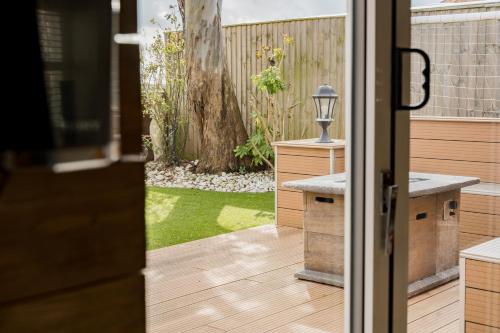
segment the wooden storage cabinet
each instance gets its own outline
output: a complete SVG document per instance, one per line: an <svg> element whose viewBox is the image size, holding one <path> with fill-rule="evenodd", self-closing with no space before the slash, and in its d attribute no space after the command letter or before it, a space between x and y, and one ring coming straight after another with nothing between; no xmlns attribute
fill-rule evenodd
<svg viewBox="0 0 500 333"><path fill-rule="evenodd" d="M500 332L500 237L495 239L468 249L463 250L460 255L460 268L461 272L460 281L461 327L461 332L473 333L476 332Z"/></svg>
<svg viewBox="0 0 500 333"><path fill-rule="evenodd" d="M281 184L287 181L305 179L311 177L343 172L345 163L344 150L345 143L344 140L335 140L331 143L316 143L316 139L307 139L305 140L294 140L277 142L273 143L275 155L275 170L276 188L275 201L276 223L277 225L294 227L299 228L303 228L303 219L304 205L302 191L292 190L283 188Z"/></svg>

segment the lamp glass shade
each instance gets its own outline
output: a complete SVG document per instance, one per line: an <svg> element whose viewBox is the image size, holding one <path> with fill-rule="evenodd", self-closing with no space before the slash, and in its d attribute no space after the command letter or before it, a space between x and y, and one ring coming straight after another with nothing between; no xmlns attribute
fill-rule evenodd
<svg viewBox="0 0 500 333"><path fill-rule="evenodd" d="M315 105L316 111L316 115L317 119L333 119L334 113L334 109L338 95L331 86L326 84L319 87L316 92L312 97Z"/></svg>

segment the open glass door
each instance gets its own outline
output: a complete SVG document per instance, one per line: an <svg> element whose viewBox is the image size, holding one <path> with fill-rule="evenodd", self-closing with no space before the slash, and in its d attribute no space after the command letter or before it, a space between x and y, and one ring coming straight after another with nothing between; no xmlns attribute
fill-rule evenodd
<svg viewBox="0 0 500 333"><path fill-rule="evenodd" d="M410 1L377 0L373 1L350 1L347 29L352 45L346 48L350 53L346 58L351 62L348 66L348 98L346 131L347 147L348 192L346 203L346 238L346 332L405 332L407 327L408 217L408 182L409 112L396 112L405 108L402 101L408 101L409 83L407 61L398 50L410 47Z"/></svg>
<svg viewBox="0 0 500 333"><path fill-rule="evenodd" d="M498 98L494 99L492 91L498 91L498 52L492 50L498 46L498 5L452 4L413 9L411 24L413 32L410 46L410 10L408 1L353 1L351 5L350 46L350 98L347 127L348 185L346 238L347 244L346 332L496 332L500 326L499 294L500 234L498 230L499 174L497 145L499 141ZM412 54L412 86L410 91L409 58ZM425 107L417 113L409 113Z"/></svg>
<svg viewBox="0 0 500 333"><path fill-rule="evenodd" d="M339 97L338 114L343 114L345 100L347 119L347 203L344 220L344 191L346 184L343 172L344 157L342 135L330 128L334 142L317 142L318 133L309 131L306 138L289 137L273 139L274 157L275 193L276 225L269 225L216 238L200 237L197 242L150 253L150 267L147 276L150 282L148 306L149 328L153 331L180 332L315 332L405 332L407 327L408 286L425 274L433 262L423 260L407 269L413 258L424 259L431 257L425 242L419 242L420 256L411 245L412 225L425 233L424 225L436 214L419 208L412 212L410 195L412 186L428 180L423 177L409 177L410 110L419 107L410 105L409 54L419 52L410 48L410 1L382 0L351 1L347 22L347 93L344 99L342 66L331 63L335 59L342 65L344 26L344 16L298 19L287 22L262 22L224 26L224 34L217 32L217 45L226 43L226 53L218 52L220 60L225 56L233 85L238 88L236 95L250 134L254 125L248 116L256 85L250 78L264 71L275 70L276 58L283 60L283 76L294 80L296 92L306 95L304 106L295 113L312 124L333 122L330 104L324 109L317 103L318 113L307 118L307 112L315 109L312 98ZM215 200L212 221L224 223L225 216L245 206ZM187 25L203 21L192 17L198 8L211 9L210 15L220 14L218 6L186 6ZM424 64L415 71L420 78L429 75L428 57L421 53ZM424 94L414 101L421 104L428 100L429 83L422 80ZM453 200L445 199L450 217L459 210ZM245 209L252 220L272 215ZM452 219L446 219L443 230L453 231ZM346 326L342 325L343 299L346 306ZM435 246L441 239L423 237ZM191 218L198 230L200 217ZM412 269L426 266L418 275ZM290 51L284 59L281 52L284 48ZM344 297L342 287L345 280L347 286ZM175 206L183 201L175 197ZM222 29L216 18L217 31ZM196 29L203 35L203 26ZM430 22L422 18L418 22Z"/></svg>

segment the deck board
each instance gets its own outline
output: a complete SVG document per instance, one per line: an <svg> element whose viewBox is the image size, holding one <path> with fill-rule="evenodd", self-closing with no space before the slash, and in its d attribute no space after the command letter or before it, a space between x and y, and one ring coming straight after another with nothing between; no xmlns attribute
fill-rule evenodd
<svg viewBox="0 0 500 333"><path fill-rule="evenodd" d="M285 227L263 226L151 251L147 253L146 284L146 310L148 333L164 333L186 332L191 333L219 333L232 332L312 333L343 332L343 290L338 288L294 279L293 274L303 267L303 249L302 230ZM422 333L433 332L451 333L458 332L458 284L456 280L410 299L408 303L408 332Z"/></svg>

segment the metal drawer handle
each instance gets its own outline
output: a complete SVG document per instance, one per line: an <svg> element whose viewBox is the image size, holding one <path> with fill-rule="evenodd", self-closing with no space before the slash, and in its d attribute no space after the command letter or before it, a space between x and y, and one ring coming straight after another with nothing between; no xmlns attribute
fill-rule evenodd
<svg viewBox="0 0 500 333"><path fill-rule="evenodd" d="M315 199L317 202L326 203L331 203L333 204L335 200L333 199L335 198L321 197L315 197Z"/></svg>

